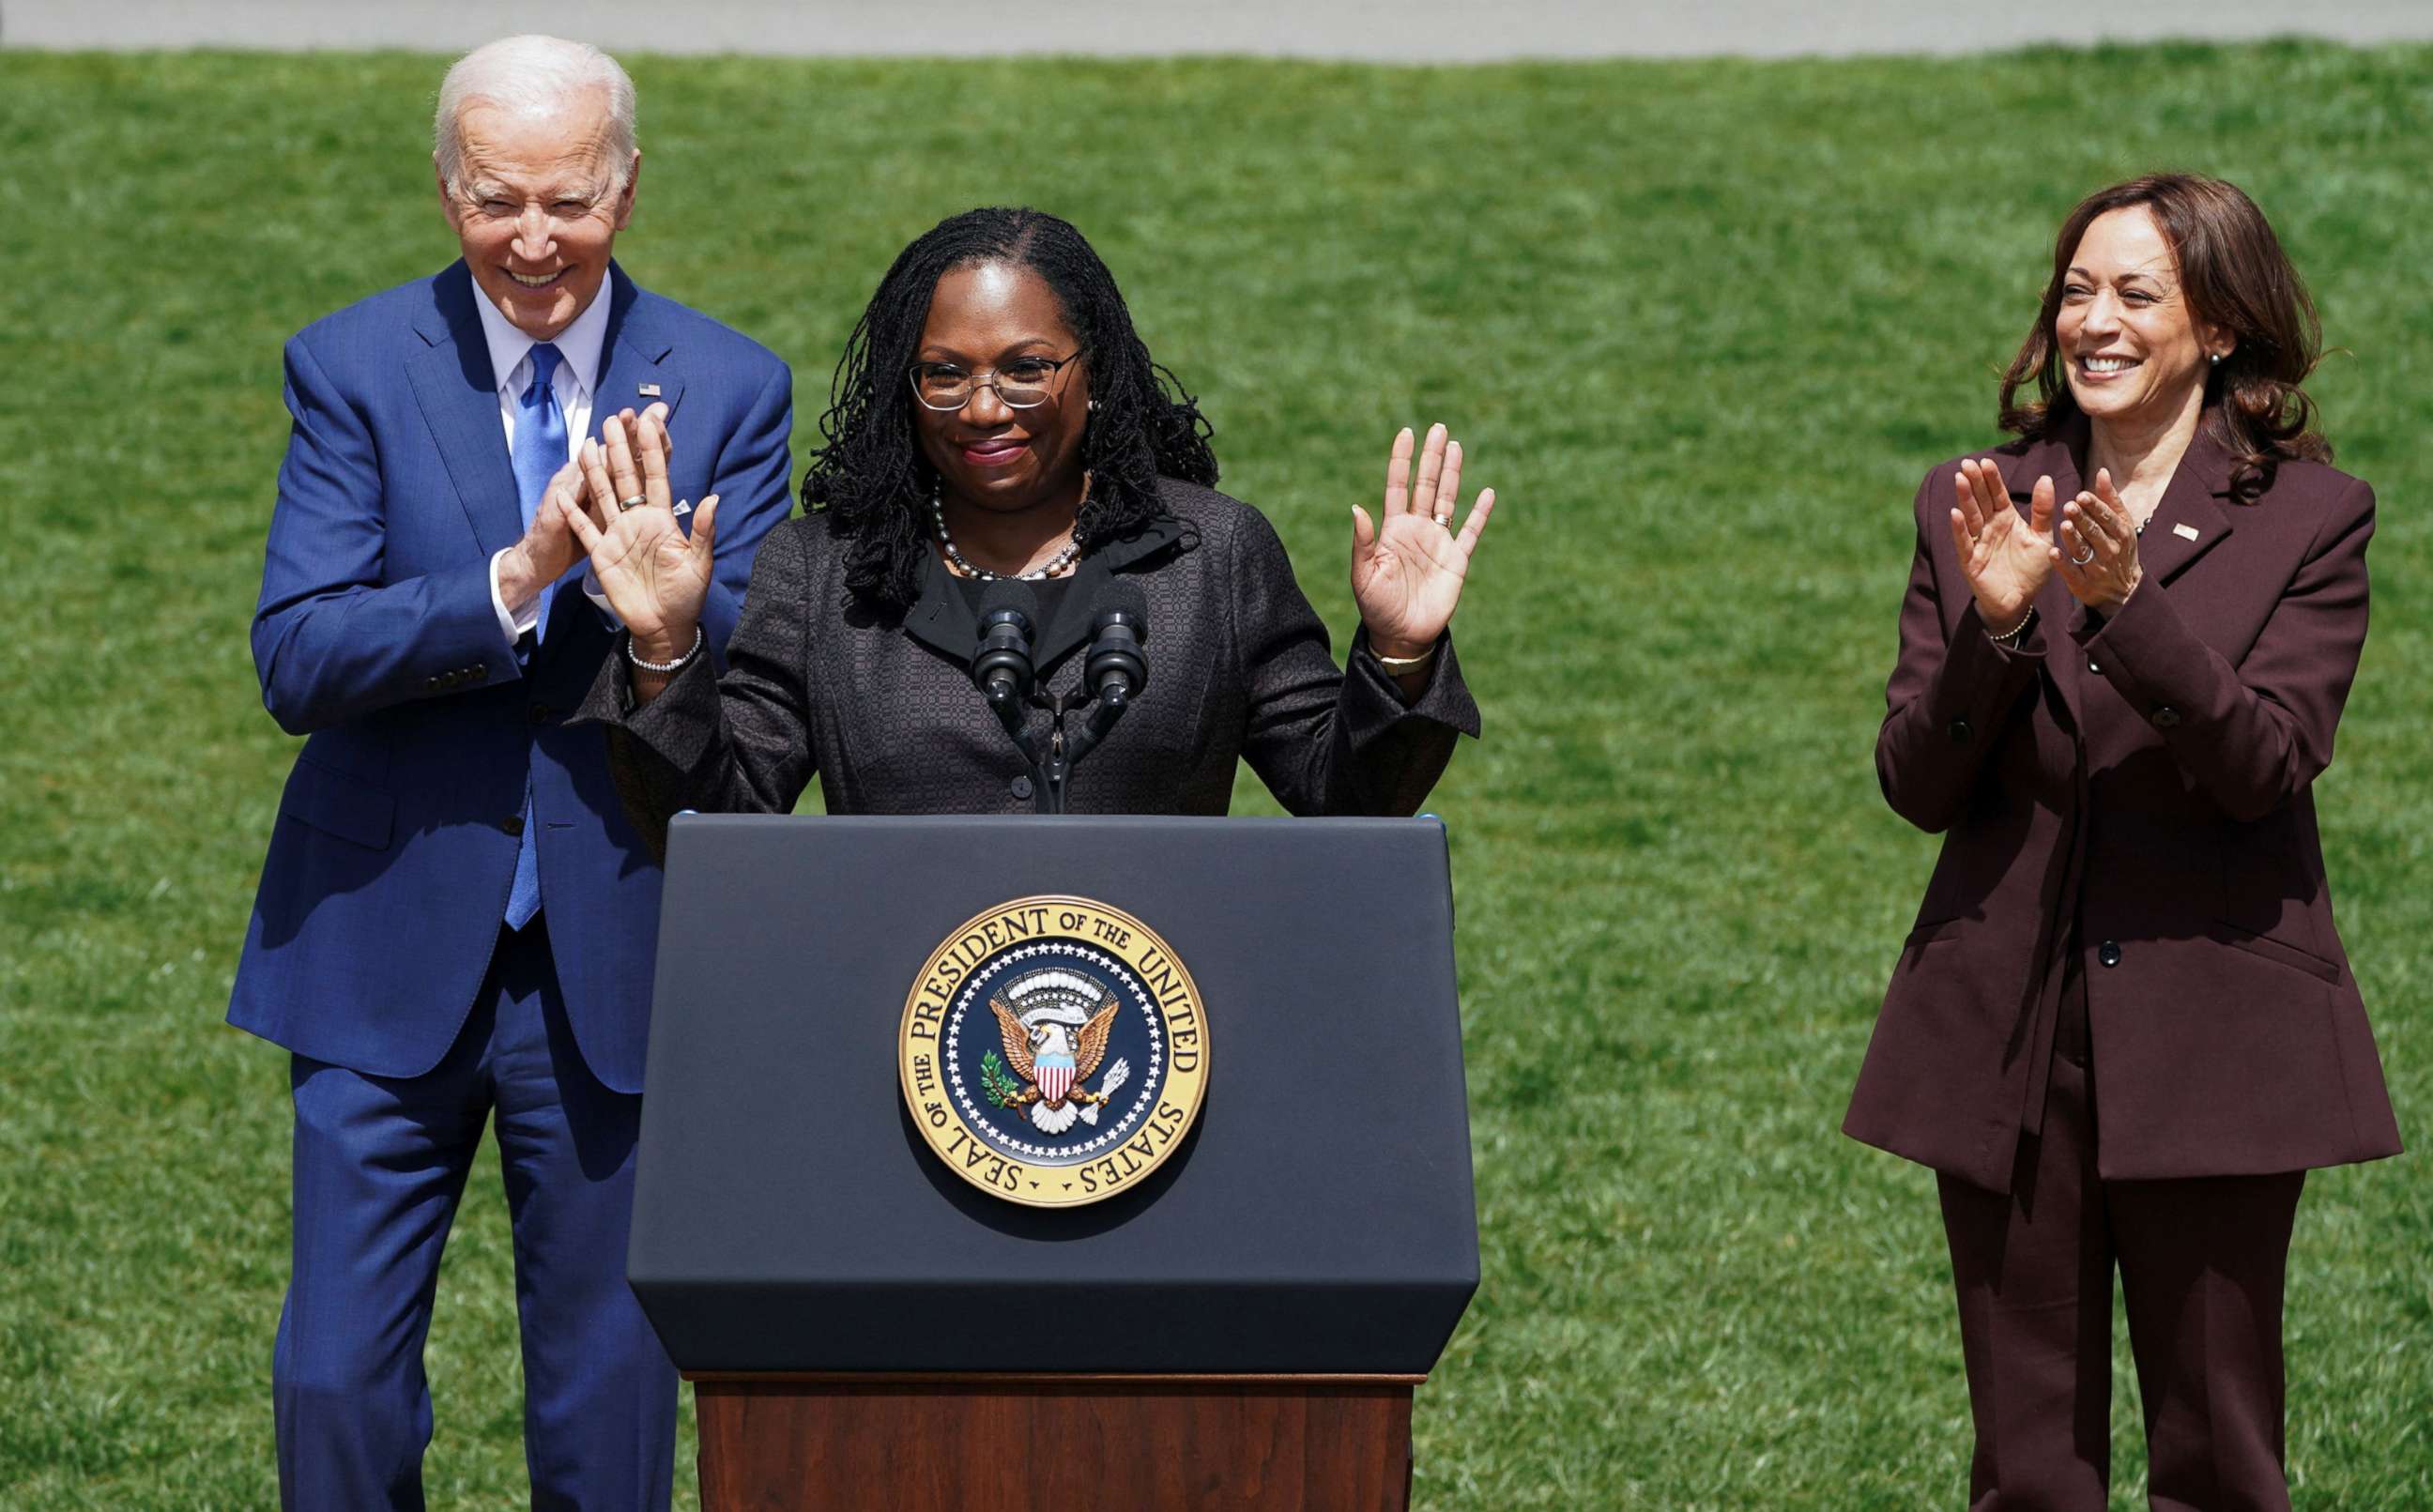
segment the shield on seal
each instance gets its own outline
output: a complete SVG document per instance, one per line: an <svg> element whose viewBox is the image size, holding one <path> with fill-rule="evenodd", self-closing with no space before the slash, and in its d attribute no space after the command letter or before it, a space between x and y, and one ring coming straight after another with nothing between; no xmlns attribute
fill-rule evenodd
<svg viewBox="0 0 2433 1512"><path fill-rule="evenodd" d="M1075 1079L1076 1062L1071 1055L1043 1053L1035 1056L1034 1064L1037 1084L1043 1100L1051 1105L1063 1102L1072 1091Z"/></svg>

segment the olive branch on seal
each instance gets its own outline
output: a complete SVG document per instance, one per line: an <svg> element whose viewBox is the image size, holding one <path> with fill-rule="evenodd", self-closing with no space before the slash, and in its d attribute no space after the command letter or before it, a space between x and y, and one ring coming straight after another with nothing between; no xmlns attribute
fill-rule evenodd
<svg viewBox="0 0 2433 1512"><path fill-rule="evenodd" d="M1019 1083L1010 1075L996 1051L991 1048L984 1054L980 1068L980 1075L984 1089L993 1100L1000 1107L1016 1107L1023 1090Z"/></svg>

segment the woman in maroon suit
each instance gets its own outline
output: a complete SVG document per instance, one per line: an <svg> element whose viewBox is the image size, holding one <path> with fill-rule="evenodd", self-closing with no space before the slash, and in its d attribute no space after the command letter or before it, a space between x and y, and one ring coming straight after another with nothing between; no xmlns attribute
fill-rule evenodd
<svg viewBox="0 0 2433 1512"><path fill-rule="evenodd" d="M2107 188L2080 204L2062 226L2039 317L2003 380L2001 421L2018 441L1932 470L1916 496L1918 540L1876 762L1890 806L1946 842L1878 1019L1845 1131L1938 1171L1976 1432L1971 1507L2104 1508L2108 1477L2111 1284L2118 1266L2145 1411L2154 1508L2285 1508L2281 1306L2287 1250L2305 1169L2396 1154L2400 1144L2363 1007L2334 926L2312 802L2366 634L2372 489L2335 469L2303 392L2320 340L2305 291L2255 204L2227 182L2163 175Z"/></svg>

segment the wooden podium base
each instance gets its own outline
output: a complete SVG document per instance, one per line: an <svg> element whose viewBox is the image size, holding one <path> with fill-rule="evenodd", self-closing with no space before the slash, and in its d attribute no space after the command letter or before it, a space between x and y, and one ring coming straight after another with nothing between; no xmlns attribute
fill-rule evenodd
<svg viewBox="0 0 2433 1512"><path fill-rule="evenodd" d="M1140 1507L1177 1512L1401 1512L1408 1504L1413 1376L1288 1376L734 1374L687 1372L697 1391L702 1512L1069 1512L1078 1507Z"/></svg>

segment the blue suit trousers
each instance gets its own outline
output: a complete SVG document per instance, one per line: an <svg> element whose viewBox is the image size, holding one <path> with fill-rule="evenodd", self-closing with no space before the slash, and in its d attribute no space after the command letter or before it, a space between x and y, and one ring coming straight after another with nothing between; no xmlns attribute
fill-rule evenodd
<svg viewBox="0 0 2433 1512"><path fill-rule="evenodd" d="M420 1465L434 1424L422 1356L435 1295L441 1252L485 1124L494 1115L513 1232L525 1390L525 1443L534 1508L663 1512L671 1501L676 1374L623 1279L640 1097L610 1091L590 1074L568 1027L542 916L522 931L502 930L471 1013L447 1056L426 1076L383 1079L297 1055L290 1069L295 1112L293 1272L276 1342L273 1377L281 1504L292 1511L424 1507Z"/></svg>

